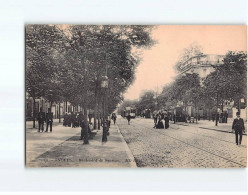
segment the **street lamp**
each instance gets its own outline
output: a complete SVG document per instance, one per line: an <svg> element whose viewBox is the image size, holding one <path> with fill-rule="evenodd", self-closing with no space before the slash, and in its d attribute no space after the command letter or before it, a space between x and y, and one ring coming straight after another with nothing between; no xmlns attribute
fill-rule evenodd
<svg viewBox="0 0 248 195"><path fill-rule="evenodd" d="M107 119L106 104L106 92L108 88L108 77L106 76L102 76L101 83L101 88L104 89L103 110L103 115L104 119L103 126L103 131L102 142L106 142L107 140L107 134L108 128Z"/></svg>

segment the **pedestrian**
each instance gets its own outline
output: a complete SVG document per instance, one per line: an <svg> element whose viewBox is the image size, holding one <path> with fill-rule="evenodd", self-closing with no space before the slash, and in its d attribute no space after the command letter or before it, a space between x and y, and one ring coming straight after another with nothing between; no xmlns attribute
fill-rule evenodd
<svg viewBox="0 0 248 195"><path fill-rule="evenodd" d="M216 117L214 112L213 114L212 112L212 121L214 122Z"/></svg>
<svg viewBox="0 0 248 195"><path fill-rule="evenodd" d="M157 123L158 116L157 113L153 113L154 125L154 129L156 127Z"/></svg>
<svg viewBox="0 0 248 195"><path fill-rule="evenodd" d="M241 146L242 138L242 134L246 132L245 131L244 122L242 118L240 118L240 112L237 112L236 114L237 118L235 119L234 120L232 126L232 131L236 132L235 133L236 143L236 145L240 144ZM238 140L238 136L239 134L239 138Z"/></svg>
<svg viewBox="0 0 248 195"><path fill-rule="evenodd" d="M128 125L130 125L131 116L132 115L128 114L127 118L128 122Z"/></svg>
<svg viewBox="0 0 248 195"><path fill-rule="evenodd" d="M71 127L71 113L69 111L67 122L68 127Z"/></svg>
<svg viewBox="0 0 248 195"><path fill-rule="evenodd" d="M114 121L114 125L116 123L116 119L117 117L115 113L113 113L111 119L112 117L112 120Z"/></svg>
<svg viewBox="0 0 248 195"><path fill-rule="evenodd" d="M174 125L176 122L176 115L174 113L173 117Z"/></svg>
<svg viewBox="0 0 248 195"><path fill-rule="evenodd" d="M68 124L68 114L66 112L64 116L63 126L67 126Z"/></svg>
<svg viewBox="0 0 248 195"><path fill-rule="evenodd" d="M217 111L216 115L216 119L218 123L220 119L220 115Z"/></svg>
<svg viewBox="0 0 248 195"><path fill-rule="evenodd" d="M44 113L42 108L41 106L40 111L38 114L37 118L39 125L38 133L39 131L40 133L40 129L43 133L44 130L44 126L45 116L45 111Z"/></svg>
<svg viewBox="0 0 248 195"><path fill-rule="evenodd" d="M159 115L158 120L156 127L158 129L164 129L164 127L161 117Z"/></svg>
<svg viewBox="0 0 248 195"><path fill-rule="evenodd" d="M219 122L222 123L224 122L224 115L222 111L220 114L220 117Z"/></svg>
<svg viewBox="0 0 248 195"><path fill-rule="evenodd" d="M53 118L53 113L51 112L51 108L48 108L48 113L46 113L46 132L48 132L48 126L50 126L50 132L52 132L52 128Z"/></svg>
<svg viewBox="0 0 248 195"><path fill-rule="evenodd" d="M168 129L169 127L169 119L168 114L165 114L164 121L165 119L165 129Z"/></svg>
<svg viewBox="0 0 248 195"><path fill-rule="evenodd" d="M76 117L75 113L72 112L71 116L71 120L72 128L75 128Z"/></svg>

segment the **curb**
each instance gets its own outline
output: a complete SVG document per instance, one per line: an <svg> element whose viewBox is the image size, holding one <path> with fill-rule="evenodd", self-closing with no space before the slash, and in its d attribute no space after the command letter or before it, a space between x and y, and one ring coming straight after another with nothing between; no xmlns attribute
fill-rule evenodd
<svg viewBox="0 0 248 195"><path fill-rule="evenodd" d="M216 131L226 133L230 133L235 134L235 133L231 131L227 131L218 129L209 128L205 127L200 127L199 125L199 128L203 129ZM176 122L177 125L186 126L190 127L190 125L182 124L177 124ZM247 136L247 134L245 133L241 134Z"/></svg>
<svg viewBox="0 0 248 195"><path fill-rule="evenodd" d="M234 132L222 130L209 128L204 127L200 127L198 128L204 129L217 131L227 133L236 134ZM244 133L243 133L242 135L248 135Z"/></svg>
<svg viewBox="0 0 248 195"><path fill-rule="evenodd" d="M124 138L119 128L117 123L116 122L117 132L119 133L122 140L125 148L126 150L127 155L131 162L130 161L131 167L132 168L137 168L137 165L133 155Z"/></svg>

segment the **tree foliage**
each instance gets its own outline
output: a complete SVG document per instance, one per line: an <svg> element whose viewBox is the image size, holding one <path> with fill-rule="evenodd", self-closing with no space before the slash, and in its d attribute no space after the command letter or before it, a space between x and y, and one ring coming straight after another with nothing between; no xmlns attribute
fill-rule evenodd
<svg viewBox="0 0 248 195"><path fill-rule="evenodd" d="M119 26L111 25L69 25L65 27L62 25L26 25L26 87L27 91L34 99L42 96L51 102L69 101L74 106L80 105L89 108L94 109L96 105L101 106L103 94L107 96L107 107L109 112L112 112L120 101L123 100L122 94L130 85L134 79L135 70L139 62L139 57L132 52L133 48L150 48L154 43L150 36L152 26L146 26L142 25L138 26L126 25ZM101 88L101 81L103 76L107 76L109 81L109 86L107 91Z"/></svg>

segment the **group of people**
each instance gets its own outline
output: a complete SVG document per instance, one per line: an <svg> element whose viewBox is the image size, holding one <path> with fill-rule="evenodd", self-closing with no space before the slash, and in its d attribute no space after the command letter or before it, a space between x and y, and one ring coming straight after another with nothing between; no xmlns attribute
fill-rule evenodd
<svg viewBox="0 0 248 195"><path fill-rule="evenodd" d="M213 113L212 116L212 121L214 122L216 120L220 123L227 123L228 115L228 113L226 112L222 112L220 113Z"/></svg>
<svg viewBox="0 0 248 195"><path fill-rule="evenodd" d="M52 132L53 117L53 113L51 112L51 108L48 108L48 112L47 113L43 112L43 110L41 106L40 111L37 116L38 123L39 125L38 132L44 131L44 124L46 121L46 131L44 132L48 132L48 127L50 127L50 132Z"/></svg>
<svg viewBox="0 0 248 195"><path fill-rule="evenodd" d="M83 116L82 112L77 113L73 113L74 112L67 114L67 112L64 116L63 126L66 126L74 128L77 127L81 126L81 124L83 120Z"/></svg>
<svg viewBox="0 0 248 195"><path fill-rule="evenodd" d="M158 113L153 113L154 124L154 128L161 129L165 129L163 128L168 129L169 127L169 117L170 119L169 113L165 110L166 111L161 112L163 111L159 111ZM163 122L164 119L164 124Z"/></svg>

